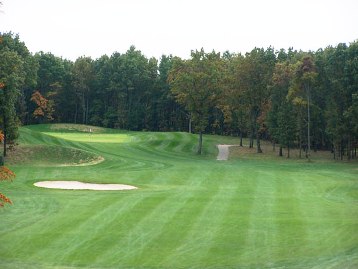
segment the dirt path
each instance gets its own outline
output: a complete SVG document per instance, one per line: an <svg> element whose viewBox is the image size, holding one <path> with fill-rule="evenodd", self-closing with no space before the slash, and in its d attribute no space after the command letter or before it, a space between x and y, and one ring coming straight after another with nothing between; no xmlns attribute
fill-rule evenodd
<svg viewBox="0 0 358 269"><path fill-rule="evenodd" d="M222 161L224 161L228 160L229 154L229 147L233 146L237 146L235 145L217 145L219 152L217 158L217 160Z"/></svg>

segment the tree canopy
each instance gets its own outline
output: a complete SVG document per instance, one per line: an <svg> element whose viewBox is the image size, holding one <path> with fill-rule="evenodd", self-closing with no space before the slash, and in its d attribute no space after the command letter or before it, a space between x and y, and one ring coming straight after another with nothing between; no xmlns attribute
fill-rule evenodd
<svg viewBox="0 0 358 269"><path fill-rule="evenodd" d="M83 56L73 62L49 53L39 52L32 55L18 36L11 33L2 33L0 40L0 129L4 137L4 156L7 148L18 136L17 127L21 124L30 124L46 122L84 123L113 128L156 131L188 131L200 134L198 152L201 152L202 134L238 135L250 138L250 146L254 147L255 139L257 152L261 152L260 140L265 139L280 147L279 155L285 147L289 157L289 149L297 147L309 157L310 150L324 149L333 151L332 157L338 159L350 159L355 157L358 140L357 104L358 88L358 42L332 46L312 52L297 51L293 49L255 48L246 54L206 52L202 49L193 51L189 60L164 54L160 59L148 58L132 45L125 53L118 52L95 59Z"/></svg>
<svg viewBox="0 0 358 269"><path fill-rule="evenodd" d="M199 51L192 52L190 60L182 60L178 58L174 61L169 77L169 83L172 93L176 99L188 112L195 125L195 129L199 134L199 140L198 153L201 154L202 150L202 135L205 131L209 123L209 116L211 111L217 106L218 102L222 95L222 87L224 70L223 69L223 62L219 54L214 52L210 53L205 53L203 49Z"/></svg>

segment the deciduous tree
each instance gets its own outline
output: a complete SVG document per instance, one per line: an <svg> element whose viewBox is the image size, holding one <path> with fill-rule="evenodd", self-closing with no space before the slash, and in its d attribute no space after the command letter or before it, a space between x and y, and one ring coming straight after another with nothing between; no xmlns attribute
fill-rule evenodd
<svg viewBox="0 0 358 269"><path fill-rule="evenodd" d="M209 114L210 110L218 105L219 98L221 98L223 77L223 62L219 53L205 53L203 49L199 51L192 51L190 60L183 60L176 58L169 76L169 83L171 87L171 90L178 102L183 105L190 114L195 125L195 129L199 134L198 154L202 154L202 135L208 125Z"/></svg>
<svg viewBox="0 0 358 269"><path fill-rule="evenodd" d="M264 112L263 108L267 105L270 95L268 88L272 75L276 59L275 53L272 48L264 49L255 48L251 52L246 54L241 66L239 75L242 86L244 90L244 94L245 102L248 106L250 122L250 133L251 137L250 146L252 146L254 133L256 135L257 153L261 153L262 151L260 143L261 135L260 131L262 126L258 120L260 118L262 123L264 122L260 116Z"/></svg>
<svg viewBox="0 0 358 269"><path fill-rule="evenodd" d="M82 124L88 124L89 114L90 95L93 88L95 77L93 62L90 57L80 57L75 62L72 70L73 82L73 87L77 96L79 101L79 105L76 104L76 120L77 118L77 113L80 107L82 113Z"/></svg>
<svg viewBox="0 0 358 269"><path fill-rule="evenodd" d="M16 177L15 173L8 168L2 164L1 166L0 164L0 181L10 181ZM0 192L0 207L5 207L3 206L7 203L12 204L12 201L6 196Z"/></svg>
<svg viewBox="0 0 358 269"><path fill-rule="evenodd" d="M15 107L18 97L20 94L20 87L23 85L25 76L23 66L23 62L17 53L6 48L0 49L0 81L4 87L0 91L0 112L2 116L1 121L2 125L0 129L2 129L4 134L4 148L3 152L4 158L7 154L7 144L15 140L18 136L18 119L16 113L16 107Z"/></svg>
<svg viewBox="0 0 358 269"><path fill-rule="evenodd" d="M271 139L275 142L279 143L280 148L279 152L279 156L282 156L282 148L287 147L288 158L289 156L289 150L293 143L295 136L296 124L293 105L287 97L291 82L293 78L296 66L288 61L276 63L272 79L270 106L270 110L268 114L267 121L269 127Z"/></svg>
<svg viewBox="0 0 358 269"><path fill-rule="evenodd" d="M52 100L49 100L42 96L40 92L38 91L34 91L31 97L31 101L35 103L37 107L36 108L32 113L33 117L40 120L40 122L47 121L51 121L53 120L53 116L54 110L53 108L54 104Z"/></svg>
<svg viewBox="0 0 358 269"><path fill-rule="evenodd" d="M315 82L317 77L316 68L311 55L304 57L301 62L297 67L295 75L289 94L296 105L305 105L307 108L307 145L306 156L310 161L311 139L311 108L312 104L311 99L311 93Z"/></svg>

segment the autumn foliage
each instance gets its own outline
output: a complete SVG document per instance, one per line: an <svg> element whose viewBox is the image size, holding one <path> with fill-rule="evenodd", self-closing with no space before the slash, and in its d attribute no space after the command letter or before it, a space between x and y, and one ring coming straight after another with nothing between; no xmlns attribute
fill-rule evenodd
<svg viewBox="0 0 358 269"><path fill-rule="evenodd" d="M4 141L4 137L5 138L3 133L2 132L1 130L0 132L0 143Z"/></svg>
<svg viewBox="0 0 358 269"><path fill-rule="evenodd" d="M32 95L30 100L34 102L37 106L38 107L34 110L33 115L36 118L41 118L46 117L47 120L53 120L52 113L54 112L53 109L53 105L51 101L42 96L40 92L38 91L34 91Z"/></svg>
<svg viewBox="0 0 358 269"><path fill-rule="evenodd" d="M0 181L7 180L11 180L15 178L16 177L15 173L5 166L0 166Z"/></svg>
<svg viewBox="0 0 358 269"><path fill-rule="evenodd" d="M15 173L5 166L0 166L0 181L10 180L10 181L16 177ZM12 204L12 201L7 197L1 193L0 194L0 207L3 207L5 204L6 203Z"/></svg>

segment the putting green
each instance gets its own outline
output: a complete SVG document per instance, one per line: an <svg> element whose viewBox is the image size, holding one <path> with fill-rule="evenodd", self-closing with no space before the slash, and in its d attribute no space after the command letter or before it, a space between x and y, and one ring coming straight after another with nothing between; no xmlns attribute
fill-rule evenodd
<svg viewBox="0 0 358 269"><path fill-rule="evenodd" d="M90 141L85 126L74 126L51 129L52 125L21 127L20 147L38 147L46 151L46 147L75 149L96 156L103 156L104 162L90 166L33 166L30 162L39 163L40 154L36 154L26 165L15 163L10 165L17 175L13 182L0 182L1 191L12 199L15 204L0 210L0 268L211 268L358 268L358 175L357 162L346 163L336 162L313 155L311 164L301 160L289 160L268 155L242 155L236 153L227 161L217 161L217 144L238 144L238 138L204 135L204 156L196 155L197 135L178 132L166 133L129 132L101 129L94 133ZM44 180L59 181L84 181L90 183L125 184L139 187L136 191L106 192L36 188L33 183ZM69 155L55 157L59 163L65 163Z"/></svg>
<svg viewBox="0 0 358 269"><path fill-rule="evenodd" d="M69 133L45 132L44 134L50 135L55 137L72 141L80 142L95 143L123 143L127 142L127 143L131 141L131 137L129 135L125 134L107 134L85 133Z"/></svg>

